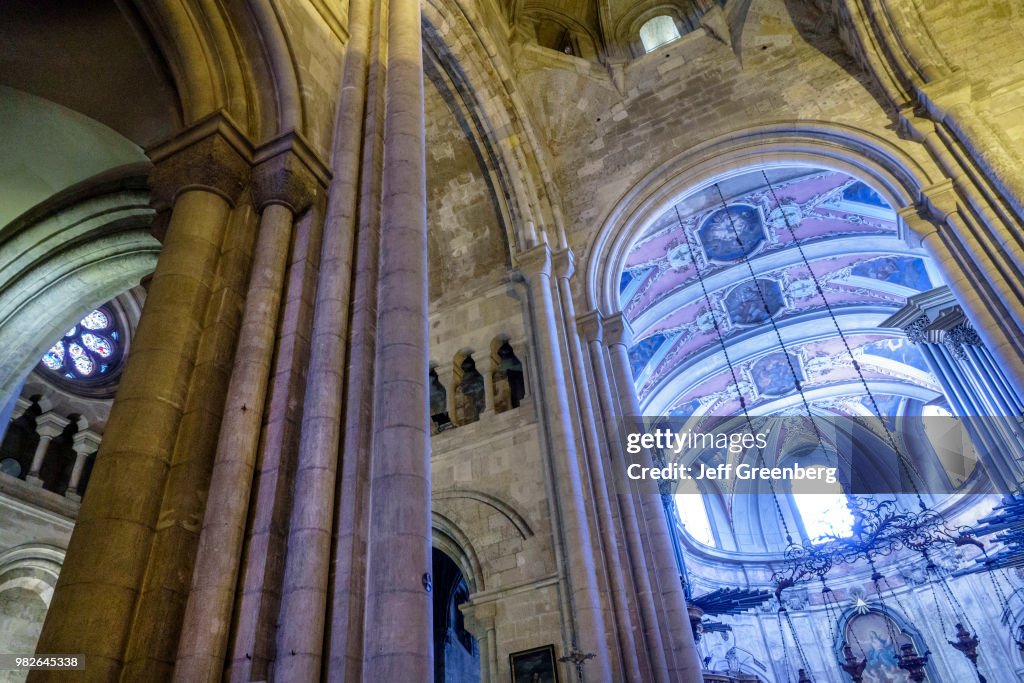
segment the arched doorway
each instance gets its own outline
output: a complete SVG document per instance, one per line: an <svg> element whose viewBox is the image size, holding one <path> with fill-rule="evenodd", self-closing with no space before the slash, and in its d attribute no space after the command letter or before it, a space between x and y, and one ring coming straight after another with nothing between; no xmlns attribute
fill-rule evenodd
<svg viewBox="0 0 1024 683"><path fill-rule="evenodd" d="M479 643L467 629L460 606L469 601L470 591L465 577L454 561L437 548L432 548L434 673L434 683L478 683L481 679L481 660Z"/></svg>

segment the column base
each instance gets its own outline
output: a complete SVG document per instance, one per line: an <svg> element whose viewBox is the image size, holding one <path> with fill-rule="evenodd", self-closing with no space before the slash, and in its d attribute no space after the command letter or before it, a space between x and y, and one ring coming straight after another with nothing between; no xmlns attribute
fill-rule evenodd
<svg viewBox="0 0 1024 683"><path fill-rule="evenodd" d="M69 490L65 492L65 497L70 500L80 503L82 499L81 495L74 491Z"/></svg>
<svg viewBox="0 0 1024 683"><path fill-rule="evenodd" d="M30 473L31 474L27 475L25 481L29 484L33 486L42 487L44 483L42 479L35 475Z"/></svg>

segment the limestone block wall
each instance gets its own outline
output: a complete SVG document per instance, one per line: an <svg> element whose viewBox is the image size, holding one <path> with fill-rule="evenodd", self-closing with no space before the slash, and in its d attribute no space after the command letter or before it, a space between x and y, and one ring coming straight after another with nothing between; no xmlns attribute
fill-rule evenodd
<svg viewBox="0 0 1024 683"><path fill-rule="evenodd" d="M625 65L618 80L600 66L538 48L524 49L516 63L519 84L541 134L547 137L551 164L562 198L570 245L582 259L589 256L587 246L615 204L642 178L675 157L717 137L771 123L816 121L857 127L896 145L908 147L892 129L891 108L861 68L843 51L828 17L817 12L812 4L767 0L750 4L749 9L737 17L732 33L718 36L703 28ZM908 149L912 155L923 156L920 150Z"/></svg>
<svg viewBox="0 0 1024 683"><path fill-rule="evenodd" d="M307 135L312 148L326 157L329 153L333 132L338 90L343 63L343 50L348 38L348 3L325 0L299 0L294 2L272 3L287 36L293 55L295 74L301 94Z"/></svg>
<svg viewBox="0 0 1024 683"><path fill-rule="evenodd" d="M449 407L453 405L453 357L471 350L488 386L486 408L477 420L431 436L432 502L435 532L440 532L462 547L470 566L460 562L471 586L470 603L463 608L469 628L479 640L485 680L506 680L509 653L553 643L561 653L562 619L549 497L557 494L557 483L550 481L542 455L542 437L536 411L532 370L533 356L520 288L512 283L499 281L468 301L441 307L435 306L430 318L430 354L439 378L449 391ZM507 337L524 367L528 392L519 407L495 414L489 378L492 367L492 342Z"/></svg>
<svg viewBox="0 0 1024 683"><path fill-rule="evenodd" d="M1024 56L1019 47L1024 39L1024 7L1011 0L998 0L953 4L930 0L920 0L910 4L918 8L918 21L923 23L925 35L938 46L935 61L948 63L951 68L967 78L972 85L972 97L980 114L992 124L992 128L999 131L1009 151L1014 152L1024 138ZM1018 161L1023 161L1018 151L1016 155ZM926 38L921 45L928 45Z"/></svg>
<svg viewBox="0 0 1024 683"><path fill-rule="evenodd" d="M477 149L464 132L452 108L458 105L440 92L436 84L428 80L425 86L428 185L427 189L428 213L429 292L432 301L443 299L449 301L477 293L465 291L470 283L489 282L496 272L503 272L508 264L508 250L502 223L499 219L495 196Z"/></svg>

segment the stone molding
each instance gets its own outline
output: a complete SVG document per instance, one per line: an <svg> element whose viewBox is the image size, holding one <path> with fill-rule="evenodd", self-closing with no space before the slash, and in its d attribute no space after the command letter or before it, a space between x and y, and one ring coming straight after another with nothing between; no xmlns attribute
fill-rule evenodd
<svg viewBox="0 0 1024 683"><path fill-rule="evenodd" d="M573 251L569 248L565 248L553 253L552 257L554 268L554 272L559 279L567 279L572 277L575 272L575 257Z"/></svg>
<svg viewBox="0 0 1024 683"><path fill-rule="evenodd" d="M70 422L69 420L55 413L49 412L43 414L36 418L36 424L35 428L38 435L42 438L55 438L60 435Z"/></svg>
<svg viewBox="0 0 1024 683"><path fill-rule="evenodd" d="M547 244L542 243L525 251L519 253L516 257L516 263L518 268L525 277L540 275L550 277L552 272L552 262L551 251Z"/></svg>
<svg viewBox="0 0 1024 683"><path fill-rule="evenodd" d="M252 173L251 193L255 207L260 210L271 204L280 204L288 208L296 215L305 211L327 187L331 177L331 170L311 149L307 141L295 130L268 142L257 151L254 158L255 166Z"/></svg>
<svg viewBox="0 0 1024 683"><path fill-rule="evenodd" d="M91 430L85 429L75 433L72 440L72 446L76 454L88 455L97 452L100 447L102 436Z"/></svg>
<svg viewBox="0 0 1024 683"><path fill-rule="evenodd" d="M621 345L628 347L632 345L633 331L628 321L623 314L620 312L604 317L605 341L608 346Z"/></svg>
<svg viewBox="0 0 1024 683"><path fill-rule="evenodd" d="M592 310L577 316L576 321L579 332L587 342L599 341L603 341L603 328L600 311Z"/></svg>
<svg viewBox="0 0 1024 683"><path fill-rule="evenodd" d="M218 194L234 206L248 183L253 156L252 144L225 112L219 111L203 119L170 140L150 149L148 153L154 164L149 179L152 196L151 203L159 212L171 208L179 195L186 191L200 189Z"/></svg>

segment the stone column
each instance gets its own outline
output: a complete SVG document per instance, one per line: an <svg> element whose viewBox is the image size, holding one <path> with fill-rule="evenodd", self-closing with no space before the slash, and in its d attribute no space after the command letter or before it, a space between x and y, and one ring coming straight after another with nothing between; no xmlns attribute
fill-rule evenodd
<svg viewBox="0 0 1024 683"><path fill-rule="evenodd" d="M637 598L638 607L652 679L658 683L670 682L666 653L670 645L663 637L649 571L646 561L647 555L637 517L635 492L625 489L614 483L616 478L625 483L624 471L628 464L622 459L621 440L617 428L618 403L615 398L613 381L608 373L600 312L592 311L579 317L578 324L580 331L587 343L589 360L594 378L603 429L604 442L608 449L612 486L616 491L616 500L622 521L624 540L627 549L633 587Z"/></svg>
<svg viewBox="0 0 1024 683"><path fill-rule="evenodd" d="M363 230L359 220L379 212L379 196L375 194L370 201L360 203L360 190L380 172L363 157L375 155L365 149L368 76L372 5L370 0L353 0L350 4L349 26L351 34L345 53L336 124L332 164L334 175L328 196L319 279L316 295L309 363L293 491L293 502L288 531L288 548L303 547L300 553L288 553L285 561L273 673L277 680L319 680L323 675L332 680L349 680L357 674L345 671L345 643L335 648L336 636L362 617L361 590L359 609L352 617L335 605L330 641L325 643L326 614L329 607L328 581L332 570L331 550L335 535L351 532L355 524L349 521L343 529L336 529L338 514L334 505L352 505L351 494L338 495L337 478L340 443L343 435L347 445L349 433L342 434L343 415L355 405L362 405L361 396L349 395L350 405L343 405L342 399L349 376L345 368L351 317L354 335L362 332L361 315L352 298L353 265L357 235L362 243L377 232L376 227ZM335 571L335 594L344 590L338 584L349 584L342 561L352 562L351 556L338 550L340 560ZM375 288L375 278L365 279L360 272L353 287Z"/></svg>
<svg viewBox="0 0 1024 683"><path fill-rule="evenodd" d="M36 420L36 429L39 439L30 466L30 470L26 477L26 482L39 487L43 486L43 481L39 476L52 439L60 435L69 423L69 420L54 413L49 412L39 416Z"/></svg>
<svg viewBox="0 0 1024 683"><path fill-rule="evenodd" d="M902 329L906 334L909 342L919 347L929 367L940 383L954 415L968 418L964 424L983 456L989 475L1001 490L1012 490L1022 478L1022 463L1012 455L1018 452L1024 436L1019 420L1023 405L1017 393L969 321L949 287L944 286L909 297L905 306L881 323L880 327Z"/></svg>
<svg viewBox="0 0 1024 683"><path fill-rule="evenodd" d="M680 575L669 536L670 531L660 495L639 494L642 523L647 532L652 565L661 597L661 617L659 621L671 647L670 667L675 680L700 681L702 668L691 629ZM612 371L623 416L640 415L640 409L635 390L627 349L631 343L632 332L624 316L619 313L605 319L606 340L610 354ZM653 466L649 452L643 452L644 466Z"/></svg>
<svg viewBox="0 0 1024 683"><path fill-rule="evenodd" d="M165 484L192 377L202 327L220 257L222 241L231 206L243 188L248 173L247 144L228 120L214 115L151 154L157 164L151 176L159 205L172 207L163 247L90 481L90 495L84 499L38 643L38 652L85 654L93 680L118 680L159 517ZM63 672L35 671L28 677L34 681L63 680ZM156 621L162 617L153 613L144 617ZM83 615L87 615L89 628L82 628Z"/></svg>
<svg viewBox="0 0 1024 683"><path fill-rule="evenodd" d="M978 263L979 255L971 252L958 255L953 253L951 244L958 245L964 239L970 239L970 232L961 215L959 195L952 181L947 180L922 190L924 209L914 206L901 209L898 214L920 238L921 243L938 267L947 286L956 293L957 300L988 349L999 362L1007 377L1018 391L1024 392L1024 363L1021 358L1021 343L1019 339L1019 321L1024 318L1024 303L1012 297L999 301L999 305L1007 308L1011 319L1005 318L988 297L997 296L995 290L1004 290L1009 286L1005 280L1001 284L996 276L993 283L978 282L978 277L986 277L986 272L998 272L997 265L987 258ZM969 277L965 269L973 267L975 277ZM972 260L965 263L965 257Z"/></svg>
<svg viewBox="0 0 1024 683"><path fill-rule="evenodd" d="M576 329L576 320L570 280L574 272L574 257L571 250L565 249L554 254L554 265L557 278L557 284L568 348L584 441L583 445L590 474L591 493L594 497L598 518L596 526L600 534L602 553L607 569L608 581L624 675L627 681L650 680L650 673L645 676L641 669L636 644L642 637L639 627L634 625L625 591L627 590L619 552L619 538L609 498L603 454L598 433L597 423L583 361L579 335Z"/></svg>
<svg viewBox="0 0 1024 683"><path fill-rule="evenodd" d="M384 150L381 192L381 223L373 445L370 473L370 504L363 681L429 681L433 675L431 599L425 584L431 570L431 523L428 410L428 329L425 137L421 15L419 0L389 0L387 15L388 50L385 89Z"/></svg>
<svg viewBox="0 0 1024 683"><path fill-rule="evenodd" d="M101 443L101 436L87 429L78 431L73 438L73 448L76 454L76 458L65 494L67 498L80 502L82 498L78 491L85 462L88 456L97 452Z"/></svg>
<svg viewBox="0 0 1024 683"><path fill-rule="evenodd" d="M481 669L480 676L480 681L490 681L499 680L498 673L496 634L495 622L496 614L496 608L494 603L474 604L471 600L459 607L464 616L466 629L475 637L479 644Z"/></svg>
<svg viewBox="0 0 1024 683"><path fill-rule="evenodd" d="M255 207L262 212L236 352L219 434L204 521L178 648L173 679L184 682L221 681L257 452L263 418L294 220L309 207L319 189L315 169L321 166L300 136L294 133L276 139L257 152L252 189Z"/></svg>
<svg viewBox="0 0 1024 683"><path fill-rule="evenodd" d="M569 376L563 365L551 283L551 255L547 244L541 244L517 256L518 267L527 284L537 351L539 384L544 388L538 397L538 413L546 426L551 475L556 493L555 508L558 514L553 523L562 537L567 574L566 580L572 614L574 646L582 652L597 655L584 666L585 680L597 683L613 680L595 566L595 556L586 518L587 506L579 471L579 459L572 429L566 382Z"/></svg>

